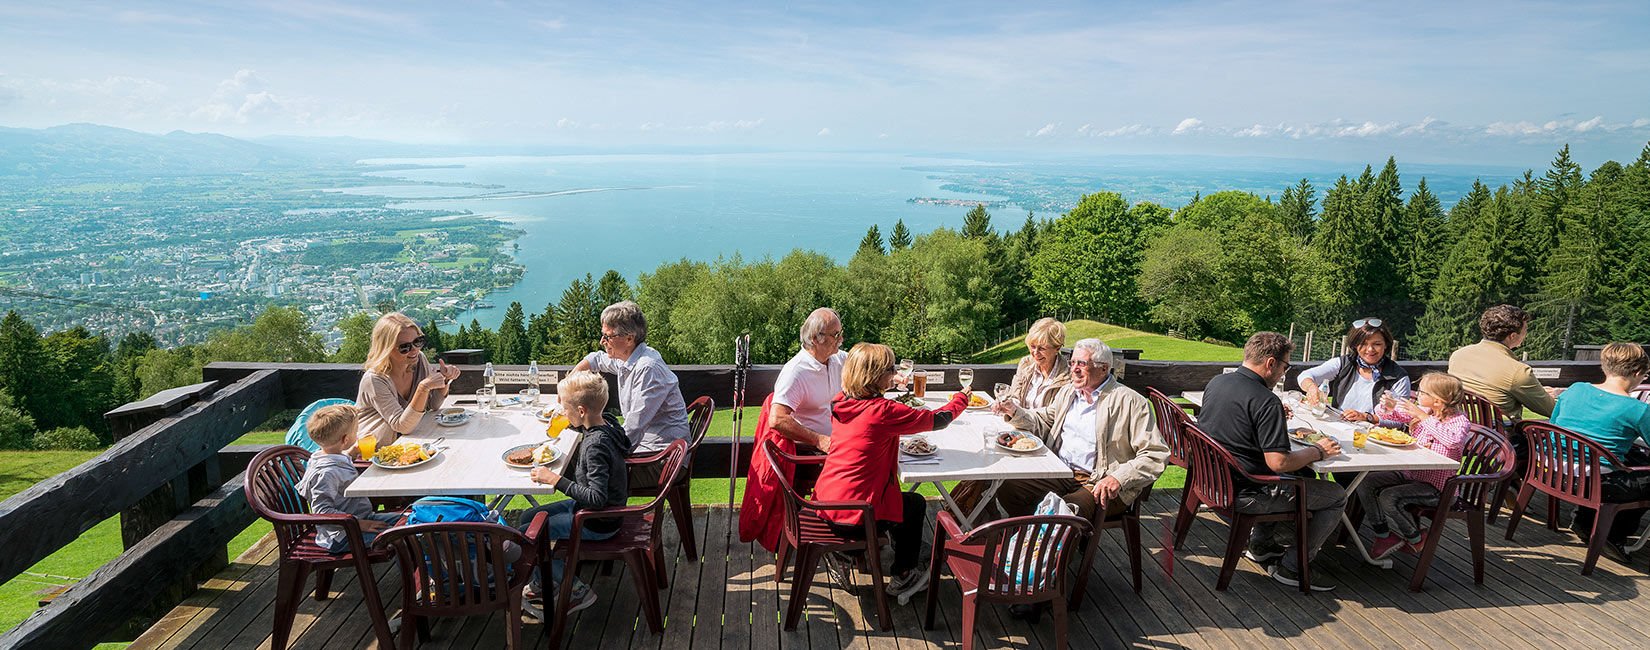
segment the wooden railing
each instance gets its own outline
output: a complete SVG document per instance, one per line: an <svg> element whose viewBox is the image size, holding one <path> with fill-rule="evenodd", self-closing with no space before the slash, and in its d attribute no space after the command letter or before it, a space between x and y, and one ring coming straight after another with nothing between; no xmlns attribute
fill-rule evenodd
<svg viewBox="0 0 1650 650"><path fill-rule="evenodd" d="M100 522L119 513L127 551L64 592L0 638L0 647L35 649L90 648L124 625L163 612L222 564L226 545L255 520L242 491L245 465L260 447L228 445L280 410L300 408L322 397L355 397L361 374L359 365L214 363L204 369L205 384L177 389L108 413L119 441L93 459L0 502L0 584L11 579ZM1122 370L1122 382L1140 390L1149 385L1169 394L1202 389L1208 380L1236 364L1130 360ZM724 414L712 422L712 434L693 458L695 477L721 478L744 475L751 452L751 440L729 437L731 422ZM675 366L685 400L708 395L724 408L732 405L732 366ZM1596 362L1532 362L1541 369L1556 369L1556 377L1544 381L1552 386L1602 379ZM746 406L758 405L771 392L781 366L763 364L750 370ZM975 387L987 390L1012 378L1013 365L975 366ZM452 390L471 393L480 383L480 366L463 365ZM955 366L930 366L923 369L946 371L945 381L929 386L937 392L957 389ZM1412 376L1444 368L1444 362L1400 362ZM542 369L566 373L567 366Z"/></svg>

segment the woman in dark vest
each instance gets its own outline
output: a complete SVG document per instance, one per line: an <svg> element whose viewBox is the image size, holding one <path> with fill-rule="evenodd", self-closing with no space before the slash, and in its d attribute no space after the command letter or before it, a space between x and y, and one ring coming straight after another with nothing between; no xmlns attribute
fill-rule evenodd
<svg viewBox="0 0 1650 650"><path fill-rule="evenodd" d="M1396 426L1396 422L1382 422L1374 413L1383 393L1389 391L1394 400L1410 399L1411 395L1411 381L1404 369L1387 356L1393 345L1391 332L1379 318L1366 318L1355 321L1345 337L1345 353L1299 375L1298 382L1308 401L1312 403L1321 402L1326 394L1331 398L1331 404L1341 410L1343 420L1380 423L1384 426Z"/></svg>

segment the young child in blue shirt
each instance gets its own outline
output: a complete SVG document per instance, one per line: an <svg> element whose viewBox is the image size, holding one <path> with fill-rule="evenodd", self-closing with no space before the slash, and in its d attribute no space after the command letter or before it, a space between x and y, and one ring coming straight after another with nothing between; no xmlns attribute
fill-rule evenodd
<svg viewBox="0 0 1650 650"><path fill-rule="evenodd" d="M364 541L369 544L376 536L404 516L399 512L376 513L369 500L363 497L344 497L344 490L359 476L351 456L357 453L357 407L341 404L321 408L313 414L307 424L310 436L321 448L312 454L302 478L296 486L298 493L309 503L311 514L348 514L358 518ZM316 544L333 553L347 553L351 548L344 527L339 525L322 525L317 527Z"/></svg>

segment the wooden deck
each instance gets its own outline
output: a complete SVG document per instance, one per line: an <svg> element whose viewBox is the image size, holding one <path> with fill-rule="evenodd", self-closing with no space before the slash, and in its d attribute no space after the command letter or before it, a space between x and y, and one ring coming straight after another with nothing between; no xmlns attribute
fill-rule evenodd
<svg viewBox="0 0 1650 650"><path fill-rule="evenodd" d="M1206 513L1193 529L1185 549L1172 559L1162 548L1179 491L1166 491L1151 498L1152 515L1142 521L1148 561L1142 593L1131 592L1121 533L1106 531L1082 610L1071 619L1071 644L1076 648L1344 649L1637 647L1650 637L1650 598L1640 594L1647 581L1642 557L1631 569L1602 558L1592 577L1578 575L1583 549L1573 535L1547 531L1540 516L1522 523L1517 542L1503 541L1505 518L1490 529L1485 585L1474 586L1463 526L1456 524L1434 564L1424 593L1406 591L1415 559L1404 554L1390 572L1360 564L1344 548L1327 549L1315 564L1340 586L1332 593L1307 596L1273 582L1254 564L1244 561L1227 592L1212 590L1227 527ZM942 583L940 617L933 632L921 629L922 595L903 607L894 604L894 632L877 631L875 607L862 575L856 595L834 587L821 572L811 593L807 617L795 632L782 632L778 618L789 591L773 582L773 556L754 544L727 543L727 508L698 509L694 520L709 555L701 562L674 561L671 588L662 594L667 620L663 635L654 635L638 622L639 607L622 565L606 578L586 569L602 600L570 621L569 647L581 650L686 650L782 648L904 650L958 647L959 592L949 576ZM268 537L135 642L131 648L204 649L268 648L275 580L273 543ZM375 647L354 576L341 570L334 587L343 591L323 603L306 598L294 627L292 649ZM1037 626L1009 617L1004 609L983 608L976 647L1053 648L1052 621L1047 615ZM429 649L503 648L505 624L496 616L436 621ZM392 611L399 598L399 579L380 568L377 583ZM526 647L544 647L546 626L525 626ZM667 525L667 550L676 550L674 527ZM1530 512L1545 513L1544 504L1535 503Z"/></svg>

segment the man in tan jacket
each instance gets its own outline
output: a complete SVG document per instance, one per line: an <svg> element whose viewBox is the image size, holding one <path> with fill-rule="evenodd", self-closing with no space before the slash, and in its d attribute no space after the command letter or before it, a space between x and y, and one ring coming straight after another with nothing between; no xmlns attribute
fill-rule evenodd
<svg viewBox="0 0 1650 650"><path fill-rule="evenodd" d="M1040 437L1074 472L1073 478L1007 480L996 493L999 504L1010 516L1031 515L1039 501L1050 491L1078 507L1080 516L1091 519L1097 507L1112 515L1122 511L1162 474L1169 451L1153 419L1151 405L1145 397L1110 377L1113 360L1111 349L1099 339L1078 340L1071 356L1072 383L1061 389L1046 406L1036 409L1021 409L1010 400L993 407L1016 428Z"/></svg>
<svg viewBox="0 0 1650 650"><path fill-rule="evenodd" d="M1544 417L1551 417L1555 402L1553 391L1543 387L1529 366L1513 356L1512 350L1520 346L1526 338L1530 313L1510 305L1499 305L1486 310L1480 320L1479 327L1484 340L1455 350L1450 356L1448 372L1459 378L1466 389L1492 402L1510 417L1517 419L1525 409Z"/></svg>

